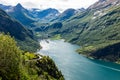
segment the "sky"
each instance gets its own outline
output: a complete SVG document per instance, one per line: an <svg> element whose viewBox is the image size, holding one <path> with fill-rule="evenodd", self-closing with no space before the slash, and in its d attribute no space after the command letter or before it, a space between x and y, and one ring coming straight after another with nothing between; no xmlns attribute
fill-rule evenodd
<svg viewBox="0 0 120 80"><path fill-rule="evenodd" d="M24 6L22 7L29 8L35 8L44 9L51 8L55 8L62 11L66 9L71 8L78 9L84 7L85 8L89 7L89 6L99 0L0 0L0 4L11 5L15 6L17 3L20 3Z"/></svg>

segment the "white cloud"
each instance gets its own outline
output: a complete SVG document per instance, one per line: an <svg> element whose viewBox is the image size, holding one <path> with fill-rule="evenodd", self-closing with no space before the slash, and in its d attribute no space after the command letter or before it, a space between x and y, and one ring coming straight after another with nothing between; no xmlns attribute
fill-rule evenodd
<svg viewBox="0 0 120 80"><path fill-rule="evenodd" d="M14 5L14 7L17 3L21 3L24 7L29 8L38 8L42 9L51 8L55 8L61 10L59 9L64 10L68 8L73 8L77 9L82 7L86 8L97 1L99 0L0 0L0 3L3 4L10 5Z"/></svg>

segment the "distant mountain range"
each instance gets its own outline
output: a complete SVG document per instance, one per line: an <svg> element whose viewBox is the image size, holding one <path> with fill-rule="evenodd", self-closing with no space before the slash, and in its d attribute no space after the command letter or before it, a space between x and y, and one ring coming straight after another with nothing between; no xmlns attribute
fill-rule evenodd
<svg viewBox="0 0 120 80"><path fill-rule="evenodd" d="M0 8L7 11L8 10L11 8L12 8L12 6L8 6L6 5L0 4Z"/></svg>
<svg viewBox="0 0 120 80"><path fill-rule="evenodd" d="M26 26L30 27L34 27L37 25L34 25L34 22L40 22L47 23L53 21L51 22L56 21L63 21L70 18L72 16L76 14L81 11L83 11L86 9L82 8L77 10L73 9L68 9L66 10L62 13L61 13L57 10L52 8L44 9L46 10L34 9L34 8L29 10L24 8L19 2L16 6L8 6L1 4L0 3L0 8L1 8L7 12L10 16L16 19Z"/></svg>
<svg viewBox="0 0 120 80"><path fill-rule="evenodd" d="M66 20L80 12L85 11L85 10L86 9L82 8L78 10L72 9L73 8L69 9L66 10L62 13L57 16L56 19L52 20L54 21L54 20L58 21L62 21Z"/></svg>
<svg viewBox="0 0 120 80"><path fill-rule="evenodd" d="M8 6L0 4L0 8L1 8L7 12L10 16L16 19L26 26L30 27L34 27L35 26L31 24L37 21L43 21L41 22L45 21L44 22L46 21L47 22L54 18L59 14L60 14L58 10L50 8L45 10L33 9L29 10L24 8L19 2L16 6Z"/></svg>

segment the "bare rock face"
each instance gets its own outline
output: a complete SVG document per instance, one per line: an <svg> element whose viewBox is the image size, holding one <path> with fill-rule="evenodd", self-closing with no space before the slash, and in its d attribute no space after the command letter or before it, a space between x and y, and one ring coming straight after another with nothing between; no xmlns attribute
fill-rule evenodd
<svg viewBox="0 0 120 80"><path fill-rule="evenodd" d="M112 6L120 5L120 0L99 0L99 1L95 3L88 8L89 9L97 10L104 9L108 8Z"/></svg>
<svg viewBox="0 0 120 80"><path fill-rule="evenodd" d="M99 2L103 2L107 0L99 0Z"/></svg>

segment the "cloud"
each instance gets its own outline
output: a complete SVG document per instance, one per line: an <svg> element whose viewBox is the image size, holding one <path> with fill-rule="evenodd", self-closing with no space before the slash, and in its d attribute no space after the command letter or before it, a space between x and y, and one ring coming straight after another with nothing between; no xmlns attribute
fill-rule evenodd
<svg viewBox="0 0 120 80"><path fill-rule="evenodd" d="M99 0L0 0L0 3L10 5L14 5L14 7L17 3L21 3L24 7L29 8L38 8L42 9L51 8L55 8L60 10L64 10L68 8L73 8L77 9L82 7L86 8L97 1Z"/></svg>
<svg viewBox="0 0 120 80"><path fill-rule="evenodd" d="M25 7L29 8L33 8L30 6L33 6L37 8L40 6L35 4L36 3L30 2L24 2L21 4L26 6Z"/></svg>

